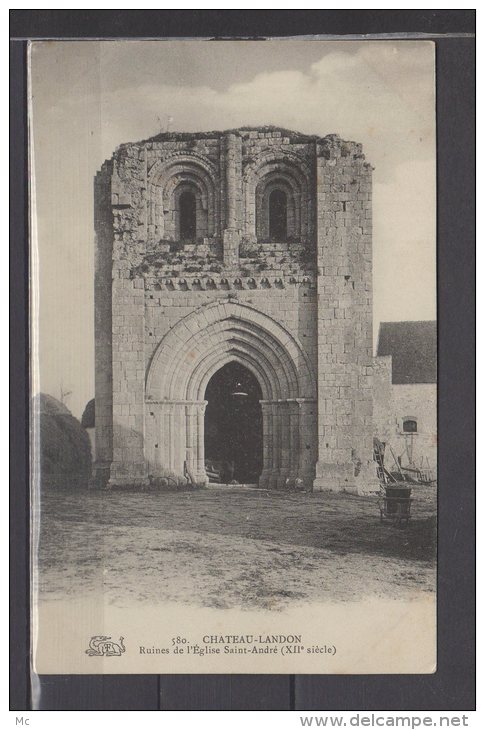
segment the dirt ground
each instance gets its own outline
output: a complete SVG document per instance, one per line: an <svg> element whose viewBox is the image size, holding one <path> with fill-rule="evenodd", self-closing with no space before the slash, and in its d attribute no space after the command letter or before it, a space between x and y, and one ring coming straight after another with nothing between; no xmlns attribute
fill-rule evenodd
<svg viewBox="0 0 485 730"><path fill-rule="evenodd" d="M339 493L286 493L221 486L177 493L57 492L43 495L39 558L39 589L44 599L75 598L103 590L107 600L120 606L140 600L155 603L166 601L210 607L279 610L299 602L346 601L376 596L406 599L435 589L435 544L436 488L414 487L412 518L407 529L380 522L376 497L361 497Z"/></svg>

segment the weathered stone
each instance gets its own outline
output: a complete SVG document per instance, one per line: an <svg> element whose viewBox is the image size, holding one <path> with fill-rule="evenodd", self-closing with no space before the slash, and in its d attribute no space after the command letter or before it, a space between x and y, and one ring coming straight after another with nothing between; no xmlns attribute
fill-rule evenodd
<svg viewBox="0 0 485 730"><path fill-rule="evenodd" d="M259 484L276 489L302 484L305 488L363 490L372 482L372 368L371 167L362 160L361 146L332 135L321 139L270 127L204 134L169 133L144 142L121 146L96 176L96 414L102 427L96 431L99 478L112 484L143 484L170 473L205 484L204 443L205 386L210 375L232 358L251 368L262 387L263 467Z"/></svg>

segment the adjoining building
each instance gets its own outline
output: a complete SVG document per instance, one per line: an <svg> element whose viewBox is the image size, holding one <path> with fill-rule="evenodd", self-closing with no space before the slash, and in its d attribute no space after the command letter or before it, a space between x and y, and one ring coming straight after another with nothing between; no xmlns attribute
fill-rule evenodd
<svg viewBox="0 0 485 730"><path fill-rule="evenodd" d="M399 465L421 471L423 475L435 480L437 467L437 349L435 321L381 322L375 361L374 398L375 437L389 445L393 452L387 455L388 466L395 470L394 456Z"/></svg>
<svg viewBox="0 0 485 730"><path fill-rule="evenodd" d="M264 127L205 133L166 133L138 143L122 145L103 165L95 180L96 278L95 282L96 342L96 482L102 486L144 485L165 474L182 475L194 483L207 484L209 470L224 469L238 482L256 482L268 488L345 489L363 491L376 485L372 452L373 425L372 288L372 168L364 159L361 145L331 135L321 138L281 129Z"/></svg>

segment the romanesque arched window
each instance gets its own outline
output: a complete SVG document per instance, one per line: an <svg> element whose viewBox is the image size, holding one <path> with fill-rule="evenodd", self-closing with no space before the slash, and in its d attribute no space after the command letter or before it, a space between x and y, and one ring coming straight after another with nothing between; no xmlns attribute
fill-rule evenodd
<svg viewBox="0 0 485 730"><path fill-rule="evenodd" d="M275 187L270 193L268 202L269 236L272 241L286 241L288 236L287 224L288 210L288 205L286 191Z"/></svg>
<svg viewBox="0 0 485 730"><path fill-rule="evenodd" d="M269 241L284 242L291 240L301 240L301 192L297 181L283 172L278 170L264 176L258 183L256 187L256 234L259 241L264 243Z"/></svg>
<svg viewBox="0 0 485 730"><path fill-rule="evenodd" d="M170 205L173 212L173 235L176 240L186 243L195 243L208 235L207 222L207 206L200 188L195 181L186 178L179 181L173 191L170 202ZM166 228L167 232L170 230L169 224Z"/></svg>
<svg viewBox="0 0 485 730"><path fill-rule="evenodd" d="M197 206L196 195L191 190L186 190L180 194L178 202L179 208L179 216L180 240L185 241L195 241L197 237Z"/></svg>
<svg viewBox="0 0 485 730"><path fill-rule="evenodd" d="M198 242L218 234L220 225L219 206L216 192L216 170L209 160L187 154L174 154L174 157L155 164L150 174L149 203L149 236L158 240Z"/></svg>

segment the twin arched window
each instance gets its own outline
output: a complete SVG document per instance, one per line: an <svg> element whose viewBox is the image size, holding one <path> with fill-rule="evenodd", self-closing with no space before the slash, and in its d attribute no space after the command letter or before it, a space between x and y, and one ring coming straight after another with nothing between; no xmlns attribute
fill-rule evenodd
<svg viewBox="0 0 485 730"><path fill-rule="evenodd" d="M244 238L253 243L278 242L305 243L313 230L312 218L314 205L311 193L310 172L299 161L273 155L259 164L249 165L242 176L242 189L230 192L236 199L232 201L231 226L238 225ZM149 217L150 234L164 240L192 242L219 237L226 226L224 195L220 196L221 184L216 167L213 163L200 157L193 159L188 153L161 163L151 175L151 185ZM157 199L161 191L161 200Z"/></svg>
<svg viewBox="0 0 485 730"><path fill-rule="evenodd" d="M268 220L268 231L270 240L282 242L286 241L288 237L288 204L287 195L285 191L275 187L270 193L267 204L268 208L267 214ZM179 240L187 242L195 242L197 238L197 203L196 196L191 190L185 190L178 196L179 234Z"/></svg>
<svg viewBox="0 0 485 730"><path fill-rule="evenodd" d="M255 224L257 240L262 243L269 242L286 242L290 240L297 240L301 237L300 214L300 203L301 195L297 184L291 178L285 177L282 172L276 171L264 176L258 183L255 190Z"/></svg>
<svg viewBox="0 0 485 730"><path fill-rule="evenodd" d="M263 241L285 242L296 234L298 211L293 191L288 190L284 180L280 182L273 180L271 185L266 185L263 191L257 191L256 209L257 213L257 236L259 240ZM204 226L204 208L201 201L199 191L187 183L182 183L174 192L175 238L180 241L193 243L207 234L207 226Z"/></svg>

